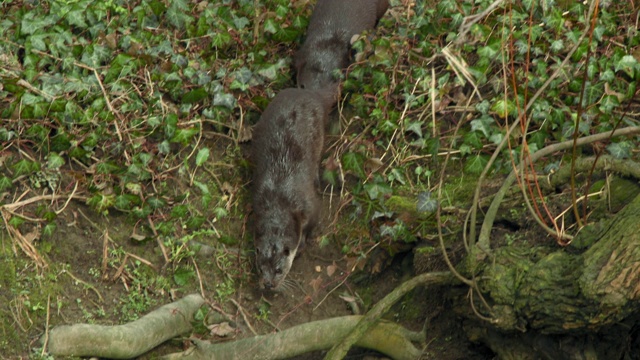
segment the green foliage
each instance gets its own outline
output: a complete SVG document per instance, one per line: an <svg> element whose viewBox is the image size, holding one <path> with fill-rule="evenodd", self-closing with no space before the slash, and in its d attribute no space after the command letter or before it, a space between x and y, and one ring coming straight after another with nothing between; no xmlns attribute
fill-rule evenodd
<svg viewBox="0 0 640 360"><path fill-rule="evenodd" d="M459 34L462 17L482 12L491 2L468 2L443 1L436 3L416 3L416 15L400 23L384 17L376 36L359 38L353 45L365 61L351 65L342 86L354 114L363 120L355 123L366 131L362 134L356 131L359 146L350 146L339 154L343 172L367 183L351 190L357 195L366 195L369 200L377 200L406 186L414 194L426 169L439 166L436 155L446 149L461 158L464 173L481 174L489 160L490 151L505 140L506 128L524 114L527 121L527 151L534 152L552 143L572 138L577 123L580 136L613 129L636 98L640 56L631 52L632 44L640 44L640 36L637 32L621 34L617 29L629 27L635 20L628 16L628 5L610 3L600 9L591 40L588 35L578 44L581 34L590 31L591 19L584 18L586 3L573 3L565 8L532 1L513 4L507 13L495 13L474 24L461 45L450 46ZM494 171L508 170L520 157L522 137L516 132L495 163ZM606 150L618 158L630 157L633 141L611 143ZM381 172L373 179L368 167L369 159L384 159ZM530 104L532 97L557 70L560 75ZM562 62L574 46L578 47L569 62L560 68ZM464 122L454 137L451 125ZM624 46L605 46L613 38ZM450 56L441 56L444 43ZM446 109L465 108L464 114ZM364 198L358 197L360 207ZM444 103L445 111L438 109Z"/></svg>
<svg viewBox="0 0 640 360"><path fill-rule="evenodd" d="M172 261L179 264L172 280L181 287L193 281L193 270L180 262L192 254L184 249L186 241L196 236L216 239L215 244L236 245L239 233L212 228L215 220L243 219L247 165L238 146L245 128L255 123L275 93L293 84L290 58L304 36L308 25L309 3L290 1L221 1L203 2L146 0L130 3L119 0L66 0L40 3L14 2L5 7L0 26L0 120L0 140L10 156L1 155L0 192L23 193L33 175L61 172L61 182L56 195L68 195L74 187L98 213L123 212L133 220L154 221L158 233L171 244ZM322 178L337 188L345 174L345 188L352 196L350 220L378 221L374 214L389 214L388 199L401 193L414 200L419 213L433 212L438 205L431 192L445 153L456 166L456 177L482 173L495 146L506 138L506 128L523 114L528 122L527 132L511 134L510 147L501 153L493 171L504 171L520 158L524 137L530 152L572 137L576 126L581 136L637 122L630 114L638 96L640 34L633 30L635 10L626 2L603 2L592 35L577 43L590 25L584 2L549 3L527 0L510 4L507 10L494 11L472 26L461 43L455 43L465 16L482 13L493 1L444 0L437 2L416 1L410 16L383 16L377 29L355 40L353 64L341 75L346 129ZM137 279L138 294L124 300L123 314L133 314L149 306L147 290L159 284L138 265L128 269ZM218 300L231 295L240 276L226 254L217 253L224 276L215 289ZM636 157L637 138L607 143L606 151L619 159ZM384 222L380 228L383 237L396 241L410 238L403 222ZM38 209L43 238L55 232L55 214L49 204ZM365 255L363 235L356 234L344 250ZM559 74L525 111L527 105L556 70ZM27 220L14 215L8 223L18 229ZM577 48L566 65L560 65L576 44ZM258 315L265 320L269 314L268 306ZM36 191L52 193L46 185Z"/></svg>

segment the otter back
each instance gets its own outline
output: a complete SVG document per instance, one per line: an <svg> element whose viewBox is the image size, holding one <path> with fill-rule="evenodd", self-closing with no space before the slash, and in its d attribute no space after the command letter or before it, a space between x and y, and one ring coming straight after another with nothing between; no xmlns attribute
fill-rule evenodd
<svg viewBox="0 0 640 360"><path fill-rule="evenodd" d="M359 34L365 30L374 28L379 18L384 14L388 7L388 0L318 0L312 14L307 32L307 38L295 57L295 64L298 86L302 88L313 89L325 88L328 84L338 84L334 73L347 67L349 62L350 42L353 35Z"/></svg>
<svg viewBox="0 0 640 360"><path fill-rule="evenodd" d="M317 227L320 215L320 200L317 193L318 173L324 138L324 128L328 111L327 102L332 101L326 92L298 89L284 89L273 99L262 115L253 132L252 159L255 166L253 180L253 203L256 257L258 269L261 274L261 286L268 289L278 289L287 275L300 245L312 236Z"/></svg>

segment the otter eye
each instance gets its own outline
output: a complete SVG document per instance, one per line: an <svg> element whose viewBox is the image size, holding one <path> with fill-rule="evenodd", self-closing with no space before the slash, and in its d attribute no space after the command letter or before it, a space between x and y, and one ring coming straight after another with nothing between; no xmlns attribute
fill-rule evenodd
<svg viewBox="0 0 640 360"><path fill-rule="evenodd" d="M260 253L260 251L257 247L256 249L256 254L259 255Z"/></svg>
<svg viewBox="0 0 640 360"><path fill-rule="evenodd" d="M284 250L284 254L287 258L289 256L290 252L288 248L285 248Z"/></svg>
<svg viewBox="0 0 640 360"><path fill-rule="evenodd" d="M282 274L282 270L279 268L275 270L275 274L278 275Z"/></svg>

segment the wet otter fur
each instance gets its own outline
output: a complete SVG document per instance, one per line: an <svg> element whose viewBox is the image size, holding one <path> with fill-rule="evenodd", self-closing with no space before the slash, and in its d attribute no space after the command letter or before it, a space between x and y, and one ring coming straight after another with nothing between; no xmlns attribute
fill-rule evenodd
<svg viewBox="0 0 640 360"><path fill-rule="evenodd" d="M353 35L359 34L365 30L374 28L378 20L386 11L389 5L388 0L318 0L310 19L310 23L307 32L307 38L295 57L295 67L297 74L297 81L298 87L308 89L319 89L324 88L330 84L338 85L339 79L336 78L335 73L347 67L349 63L349 55L351 47L350 41Z"/></svg>
<svg viewBox="0 0 640 360"><path fill-rule="evenodd" d="M290 269L298 250L309 239L313 238L320 219L320 200L317 192L318 182L318 174L324 140L324 129L331 106L334 101L334 93L329 91L315 91L295 88L283 90L273 99L254 128L251 154L254 165L253 188L254 238L257 266L261 277L260 282L261 288L279 290Z"/></svg>

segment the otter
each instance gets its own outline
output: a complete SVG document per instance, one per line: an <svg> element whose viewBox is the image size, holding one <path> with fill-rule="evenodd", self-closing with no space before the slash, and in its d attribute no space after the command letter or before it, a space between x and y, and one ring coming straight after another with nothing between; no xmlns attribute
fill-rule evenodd
<svg viewBox="0 0 640 360"><path fill-rule="evenodd" d="M292 88L280 91L267 107L254 129L251 154L254 165L253 186L254 238L256 254L256 263L261 276L260 281L261 288L269 290L279 290L291 268L294 258L305 242L315 236L320 217L320 200L317 191L319 180L319 170L324 140L324 129L335 95L331 90L319 91Z"/></svg>
<svg viewBox="0 0 640 360"><path fill-rule="evenodd" d="M296 70L298 87L309 89L320 89L332 84L337 87L338 81L335 75L335 71L339 71L347 67L349 63L349 54L351 46L351 39L353 35L359 34L365 30L374 28L377 22L387 10L389 4L388 0L318 0L310 19L306 40L295 56L294 65Z"/></svg>

